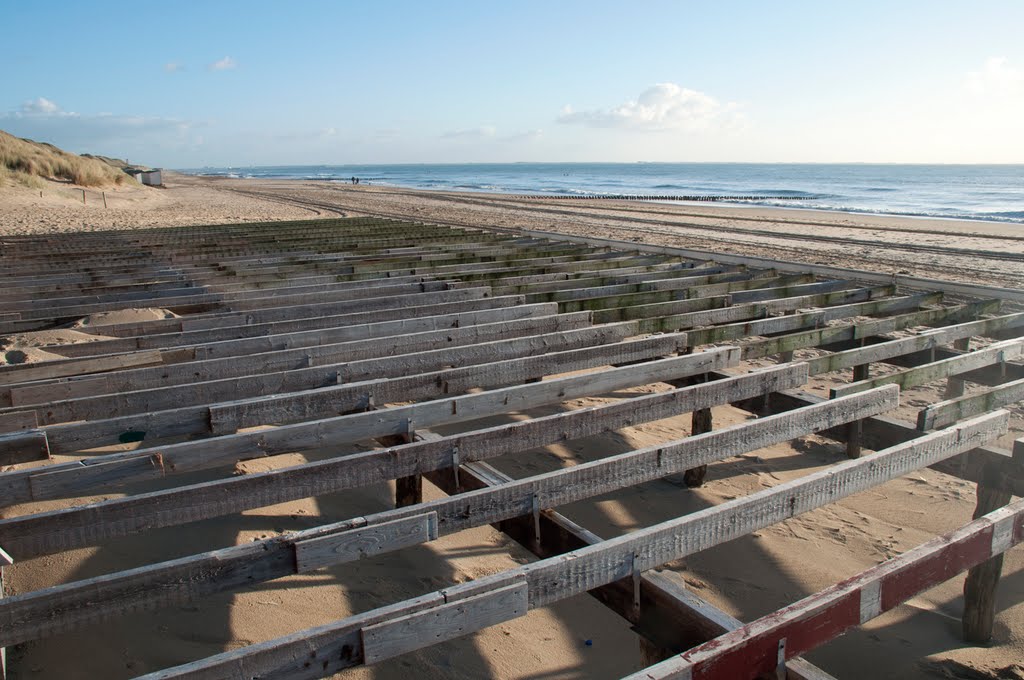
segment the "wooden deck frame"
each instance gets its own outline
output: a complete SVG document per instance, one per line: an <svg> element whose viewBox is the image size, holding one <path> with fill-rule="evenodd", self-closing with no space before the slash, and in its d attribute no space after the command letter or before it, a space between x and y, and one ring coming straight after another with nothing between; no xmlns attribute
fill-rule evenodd
<svg viewBox="0 0 1024 680"><path fill-rule="evenodd" d="M199 680L245 673L264 678L321 678L348 667L377 661L521 616L531 610L618 580L724 542L836 500L935 461L945 459L990 440L1007 428L1007 413L996 412L905 444L739 499L562 555L544 560L298 633L144 676L146 680L186 677ZM462 617L459 630L425 635L421 628L450 610L450 604L475 596L488 603L511 587L526 593L514 603L487 609L488 614L478 620L471 616ZM391 620L413 622L412 634L388 635Z"/></svg>
<svg viewBox="0 0 1024 680"><path fill-rule="evenodd" d="M482 494L395 510L302 531L283 537L211 552L161 564L28 594L0 604L1 643L10 644L66 630L130 611L180 603L199 596L289 574L360 558L360 553L343 546L365 545L364 529L387 525L396 532L381 534L373 541L373 553L408 546L413 535L419 543L440 535L515 517L524 505L532 508L533 484L547 487L546 502L557 506L567 478L594 474L572 468L520 483L520 503L509 503L514 487L506 487ZM419 470L427 473L427 460L439 461L438 471L450 471L455 449L461 462L472 463L519 451L527 440L532 446L594 434L628 422L644 422L728 401L742 395L753 396L772 388L802 383L806 372L798 365L735 377L719 383L704 383L670 393L641 397L587 411L559 414L447 437L433 437L373 454L378 466L388 465L387 477L397 478L408 469L399 462L389 462L397 455L419 458ZM729 450L748 450L813 431L823 423L854 416L843 412L849 406L862 413L879 412L878 400L863 399L840 404L831 401L809 410L745 424L703 439L679 441L674 457L694 456L695 449L724 441L731 448L705 452L706 456L727 457ZM590 467L628 466L629 460L651 459L651 450L599 461ZM652 479L669 473L666 452L658 466L657 453L640 474ZM319 467L318 472L354 476L343 460ZM401 522L425 520L430 516L431 530L410 534ZM581 492L594 496L609 487L590 483ZM113 607L96 602L97 588L104 590ZM627 486L636 478L618 476L611 486ZM297 565L279 554L293 550L299 555ZM364 485L373 479L357 472L353 484ZM321 546L328 541L333 549L325 555ZM320 554L315 560L300 554ZM222 569L207 569L215 561ZM283 471L276 475L279 479L290 474Z"/></svg>
<svg viewBox="0 0 1024 680"><path fill-rule="evenodd" d="M87 416L94 420L104 400L88 386L112 385L137 369L123 370L116 362L131 362L156 348L143 345L152 334L163 332L161 360L180 361L183 367L195 362L196 348L183 348L187 337L210 346L201 352L232 352L236 357L275 339L259 337L273 330L286 334L309 332L308 341L317 339L316 329L351 327L350 332L360 333L351 324L376 324L377 331L402 328L401 319L424 317L420 306L386 307L378 311L357 311L343 301L374 300L371 292L400 291L402 285L436 285L456 292L480 290L483 297L432 303L434 316L462 312L475 319L534 318L536 313L519 316L523 303L550 299L562 317L569 309L591 307L592 333L616 333L616 324L638 334L685 331L688 342L681 346L670 338L627 341L620 335L609 335L590 346L554 351L548 346L535 357L488 359L479 364L435 369L436 373L468 386L490 374L504 386L491 392L510 395L520 388L536 388L538 397L555 380L512 387L548 374L571 355L575 361L647 361L636 366L665 365L655 357L661 352L687 352L700 345L737 341L737 347L725 350L731 361L779 356L781 372L800 365L791 363L793 350L818 347L831 353L810 360L810 374L853 368L859 382L836 390L837 403L803 394L788 385L762 389L761 393L734 393L725 400L769 415L751 423L782 421L810 410L842 407L844 393L865 390L862 394L891 393L893 389L877 391L884 381L910 386L926 380L949 379L948 401L927 406L920 417L932 419L921 428L940 426L1020 399L1015 382L1024 377L1024 365L1016 362L1024 327L1024 315L1012 313L985 318L996 311L999 301L1022 302L1024 298L1013 291L900 277L883 277L869 273L691 251L544 234L499 234L500 230L455 229L383 220L360 220L297 221L288 226L276 224L211 227L140 233L139 237L113 234L110 241L124 247L112 250L97 236L59 243L37 238L12 261L0 254L0 269L16 287L7 301L0 297L3 308L46 308L45 299L58 314L83 308L75 303L97 300L96 309L138 302L158 304L160 300L195 297L203 288L241 307L253 307L235 312L223 309L183 308L189 314L181 319L95 328L119 338L93 354L84 346L77 357L45 367L54 377L22 369L0 372L0 380L31 378L31 383L14 382L0 389L1 399L22 390L35 390L34 406L57 408L43 392L72 386L98 409ZM408 436L413 430L459 421L466 413L453 417L439 409L450 408L457 398L445 397L407 407L370 411L316 421L307 420L315 411L296 414L296 422L253 437L253 433L227 434L237 426L273 418L273 409L249 420L222 421L223 437L157 446L131 453L96 457L91 465L81 463L48 465L35 472L20 468L0 475L0 489L22 489L22 500L30 500L33 488L45 497L73 496L94 489L162 478L173 484L168 466L175 472L187 471L190 465L226 465L248 455L272 455L286 450L285 439L297 434L299 449L358 436ZM358 652L372 662L419 646L416 632L435 626L456 611L484 626L536 605L529 568L527 576L491 586L486 580L444 591L439 601L421 611L397 608L401 616L387 616L361 628ZM616 611L641 622L653 612L670 613L667 639L678 641L685 629L691 645L740 624L685 596L655 574L642 574L638 559L646 559L648 546L628 556L630 573L599 590ZM439 511L446 506L446 500L434 505L420 504L349 522L350 534L343 539L320 535L299 550L302 568L312 568L323 559L325 544L347 557L388 544L396 548L455 529L441 520ZM934 463L942 470L979 482L979 513L988 505L998 505L1010 490L1024 490L1024 442L1018 457L972 440L962 443L970 452ZM118 517L118 504L101 505L111 516L99 519L100 529L83 542L81 535L93 531L81 524L86 508L71 508L68 515L52 515L61 526L50 538L32 534L33 522L41 521L42 515L15 516L9 541L0 530L0 545L11 545L16 553L27 545L26 556L123 535L113 526L124 520L131 522L132 505L150 494L123 499L127 513ZM507 504L500 519L501 526L521 525L540 555L575 541L585 555L614 541L599 543L581 527L575 527L555 511L544 511L536 495ZM460 469L465 482L478 472L487 477L486 464L465 462L471 454L448 438L441 444L429 439L387 448L379 456L394 456L394 451L407 451L408 461L386 471L386 476L427 475L443 485L453 481L452 470ZM293 498L302 484L316 493L316 474L330 469L342 472L351 461L340 458L316 464L254 476L250 487L213 482L211 494L227 489L248 508L255 502L275 502L275 498ZM938 433L926 434L911 423L900 423L878 412L857 417L856 447L891 448L923 446L951 430L969 429L979 423L993 424L1001 415L991 414L960 423ZM999 574L990 570L979 573L967 607L975 612L969 624L965 619L965 633L969 639L985 639L985 618L991 618L990 595ZM615 462L606 459L579 470L559 471L552 479L566 480L590 472L595 490L602 484L629 484L638 470L631 466L625 477L605 476ZM717 389L730 381L747 380L752 386L759 376L733 376L711 365L699 371L712 382L690 385L674 392ZM24 439L33 456L48 448L47 432L56 426L39 427L34 423L12 436ZM47 319L25 319L20 311L0 313L0 329L6 332L40 326ZM399 364L386 357L360 361L367 378L375 371L398 371ZM498 488L482 491L481 499L522 487L526 498L532 481L504 479ZM870 378L865 367L876 361L895 365L901 370L889 379ZM989 350L968 351L970 338L980 336L1010 341ZM786 668L791 677L821 677L821 671L799 660ZM854 430L837 420L823 432L840 440L854 439ZM885 334L925 324L935 329L895 341ZM962 386L967 379L993 388L983 395L965 397ZM189 499L190 487L171 487L155 493L165 498ZM415 385L419 377L394 375L377 382L393 386ZM34 598L36 617L46 617L48 593L25 594ZM73 373L98 359L115 363L92 365L108 372L77 377ZM88 261L89 276L46 274L62 268L84 266ZM625 353L610 346L604 356L606 341L641 348L648 354ZM942 294L995 299L965 302L961 298L940 308ZM274 408L288 404L291 398L269 397L253 401ZM656 379L683 384L692 380L686 374L674 378L665 373ZM436 457L433 464L421 469L418 457L427 453ZM402 408L436 414L425 419L406 415ZM495 403L494 415L523 406ZM869 321L845 322L846 317L863 314L877 317ZM514 444L511 434L521 435L530 431L513 427L502 434ZM623 424L630 422L628 401L619 407ZM304 369L282 372L282 380L295 380ZM213 400L203 404L201 397L192 401L199 407L220 409ZM66 285L67 293L50 294L46 288ZM564 423L589 416L566 412ZM691 438L728 436L710 430ZM652 626L638 625L639 632L655 637ZM238 415L249 413L248 406L230 405ZM483 405L495 394L484 392L477 396ZM700 459L679 463L683 470L700 463ZM420 351L424 359L433 353L438 359L443 350ZM153 573L162 574L166 565L151 565ZM616 559L602 568L623 569ZM496 445L480 438L481 451ZM173 394L171 387L153 386L155 390ZM499 303L498 293L516 293ZM651 400L645 408L666 409ZM701 413L708 410L695 402L690 406ZM474 430L458 436L471 442ZM342 422L356 427L341 434ZM333 387L323 396L343 394ZM908 295L907 287L925 291ZM200 457L211 454L211 460L199 463ZM179 669L170 669L166 677L173 677ZM692 516L668 523L691 521ZM873 288L855 288L868 282ZM625 456L643 456L642 450ZM545 526L543 537L535 528ZM24 417L9 410L9 417ZM491 482L498 475L490 469ZM432 321L417 322L421 328ZM582 363L565 366L592 366Z"/></svg>

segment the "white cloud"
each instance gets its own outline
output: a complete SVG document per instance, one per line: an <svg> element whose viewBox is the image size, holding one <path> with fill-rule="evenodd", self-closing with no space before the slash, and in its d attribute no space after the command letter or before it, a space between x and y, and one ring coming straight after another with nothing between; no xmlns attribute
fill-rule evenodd
<svg viewBox="0 0 1024 680"><path fill-rule="evenodd" d="M482 126L477 128L461 129L445 132L440 136L444 139L481 139L493 137L496 133L496 129L492 126Z"/></svg>
<svg viewBox="0 0 1024 680"><path fill-rule="evenodd" d="M643 91L636 100L632 100L613 108L584 111L575 111L569 106L565 107L556 121L565 124L576 124L602 128L613 128L646 131L695 130L733 125L739 120L736 104L723 104L709 95L671 83L659 83Z"/></svg>
<svg viewBox="0 0 1024 680"><path fill-rule="evenodd" d="M509 135L501 138L500 141L505 142L535 142L543 137L543 129L533 129Z"/></svg>
<svg viewBox="0 0 1024 680"><path fill-rule="evenodd" d="M1024 91L1024 72L1010 65L1008 59L1004 57L991 57L985 63L981 70L969 72L967 77L966 86L969 91L976 94L985 95L1008 96Z"/></svg>
<svg viewBox="0 0 1024 680"><path fill-rule="evenodd" d="M58 105L52 101L42 97L36 99L24 102L21 109L22 113L28 115L44 115L57 113L59 109Z"/></svg>
<svg viewBox="0 0 1024 680"><path fill-rule="evenodd" d="M208 65L208 70L215 71L230 70L237 67L237 63L231 56L225 56L225 57Z"/></svg>
<svg viewBox="0 0 1024 680"><path fill-rule="evenodd" d="M183 71L185 67L182 63L178 62L168 62L163 66L165 72L172 73Z"/></svg>

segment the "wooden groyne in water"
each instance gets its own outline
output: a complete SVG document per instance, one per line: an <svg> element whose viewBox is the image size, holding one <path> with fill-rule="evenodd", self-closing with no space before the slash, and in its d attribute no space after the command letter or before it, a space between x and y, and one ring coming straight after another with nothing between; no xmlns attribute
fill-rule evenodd
<svg viewBox="0 0 1024 680"><path fill-rule="evenodd" d="M754 195L737 196L721 195L679 195L657 194L579 194L575 195L553 194L526 194L513 196L518 199L578 199L603 200L656 201L728 202L743 201L793 201L814 200L813 196L784 196Z"/></svg>

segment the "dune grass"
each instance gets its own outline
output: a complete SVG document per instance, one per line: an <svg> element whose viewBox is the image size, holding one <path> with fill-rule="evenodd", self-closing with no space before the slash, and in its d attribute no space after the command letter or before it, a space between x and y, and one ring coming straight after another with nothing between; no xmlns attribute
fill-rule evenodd
<svg viewBox="0 0 1024 680"><path fill-rule="evenodd" d="M95 158L89 158L66 152L52 145L15 137L0 130L0 181L8 180L28 186L38 188L44 179L65 180L80 186L98 187L123 184L134 180L121 170Z"/></svg>

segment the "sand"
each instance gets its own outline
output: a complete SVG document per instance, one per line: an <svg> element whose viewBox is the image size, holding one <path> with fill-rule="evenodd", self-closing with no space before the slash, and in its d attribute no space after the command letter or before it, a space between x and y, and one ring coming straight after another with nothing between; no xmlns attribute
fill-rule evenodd
<svg viewBox="0 0 1024 680"><path fill-rule="evenodd" d="M945 278L996 285L1020 286L1020 263L997 255L1024 253L1024 232L1016 226L785 210L595 201L524 201L502 196L426 193L362 185L190 178L167 172L167 189L135 188L107 193L107 209L88 192L85 206L67 186L47 192L0 190L0 248L2 235L371 214L453 223L539 229ZM124 678L278 636L532 560L527 552L487 526L383 557L263 584L244 592L210 597L190 605L137 615L11 649L14 678ZM926 470L669 566L696 592L739 618L751 620L967 522L974 507L973 485ZM959 636L962 577L951 580L808 656L840 678L1024 678L1024 549L1007 555L999 598L995 640L989 648L964 645ZM637 639L626 623L585 595L468 637L376 666L342 673L343 678L613 678L641 667ZM383 486L306 500L118 540L108 545L26 561L9 570L11 589L20 592L372 512L389 505L391 488ZM844 458L842 447L817 436L712 465L706 486L692 492L663 480L563 509L566 515L607 538L782 482ZM687 435L688 418L674 418L499 460L494 465L513 476L528 475ZM239 474L306 460L295 455L245 463ZM750 417L728 406L714 410L716 428ZM809 390L823 395L838 376L817 376ZM1024 418L1017 408L1013 430L1001 444L1021 436ZM942 385L923 386L919 397L935 401ZM47 339L23 338L21 346L37 349ZM580 408L603 401L589 398L569 405Z"/></svg>

